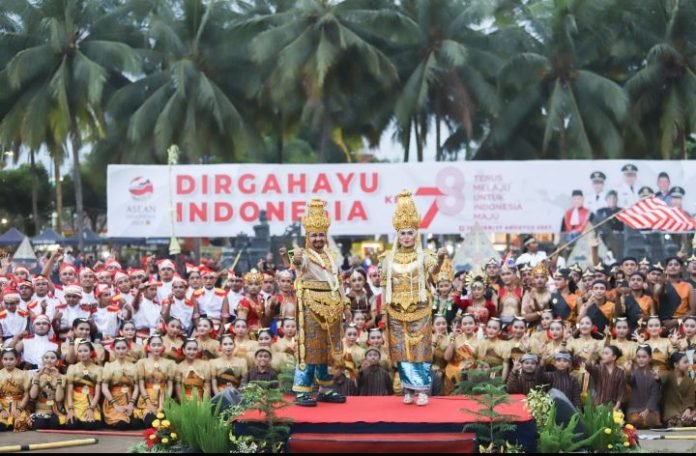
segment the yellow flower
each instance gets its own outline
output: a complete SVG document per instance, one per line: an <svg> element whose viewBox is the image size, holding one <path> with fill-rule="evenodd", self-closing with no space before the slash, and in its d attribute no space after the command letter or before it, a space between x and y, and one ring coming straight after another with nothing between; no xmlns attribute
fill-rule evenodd
<svg viewBox="0 0 696 456"><path fill-rule="evenodd" d="M614 411L613 414L613 420L616 424L623 425L624 421L624 414L620 411Z"/></svg>
<svg viewBox="0 0 696 456"><path fill-rule="evenodd" d="M154 434L153 434L149 436L150 441L151 440L154 440L158 437Z"/></svg>
<svg viewBox="0 0 696 456"><path fill-rule="evenodd" d="M635 429L634 428L634 426L630 424L628 424L624 427L629 430Z"/></svg>
<svg viewBox="0 0 696 456"><path fill-rule="evenodd" d="M160 419L160 420L165 418L165 415L161 412L156 415L156 418Z"/></svg>
<svg viewBox="0 0 696 456"><path fill-rule="evenodd" d="M171 423L169 422L171 421L165 420L161 422L161 426L165 427L169 427Z"/></svg>
<svg viewBox="0 0 696 456"><path fill-rule="evenodd" d="M630 447L630 443L628 441L623 443L624 447Z"/></svg>
<svg viewBox="0 0 696 456"><path fill-rule="evenodd" d="M169 439L167 438L163 438L161 441L161 443L166 445L167 444L169 443Z"/></svg>
<svg viewBox="0 0 696 456"><path fill-rule="evenodd" d="M159 428L161 423L160 420L157 419L152 422L152 426L155 428Z"/></svg>
<svg viewBox="0 0 696 456"><path fill-rule="evenodd" d="M177 439L177 435L176 433L172 433L171 432L170 437L172 440L176 440Z"/></svg>
<svg viewBox="0 0 696 456"><path fill-rule="evenodd" d="M613 449L613 445L610 444L606 447L609 449Z"/></svg>
<svg viewBox="0 0 696 456"><path fill-rule="evenodd" d="M605 428L604 432L606 433L604 434L610 435L612 432L613 431L609 428Z"/></svg>

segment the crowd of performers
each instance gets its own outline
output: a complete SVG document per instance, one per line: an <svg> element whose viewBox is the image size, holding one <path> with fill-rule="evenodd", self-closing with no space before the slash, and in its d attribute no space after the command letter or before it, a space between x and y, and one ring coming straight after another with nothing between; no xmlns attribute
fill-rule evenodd
<svg viewBox="0 0 696 456"><path fill-rule="evenodd" d="M106 426L124 430L149 426L169 398L180 400L202 398L255 381L277 381L280 371L293 369L295 401L299 406L316 406L318 402L342 403L351 395L401 395L405 404L427 405L429 395L451 395L472 369L489 370L491 377L501 376L511 394L524 394L540 386L557 388L577 407L588 392L595 401L626 411L627 421L639 427L688 426L696 424L696 388L693 353L696 348L696 258L672 257L661 262L626 258L616 265L600 265L584 270L576 266L549 271L549 261L534 261L535 265L492 259L477 272L455 274L444 248L434 252L422 249L418 229L421 220L408 191L399 193L393 221L397 236L392 248L381 257L379 265L342 272L327 242L330 221L320 200L311 200L302 223L307 235L305 247L282 252L284 265L239 275L232 271L190 266L179 275L173 262L163 258L154 270L125 269L113 258L96 270L57 263L58 253L50 259L40 276L18 266L3 278L0 330L3 345L0 375L0 429L17 431L46 428L93 429ZM59 284L50 280L52 269L59 268Z"/></svg>

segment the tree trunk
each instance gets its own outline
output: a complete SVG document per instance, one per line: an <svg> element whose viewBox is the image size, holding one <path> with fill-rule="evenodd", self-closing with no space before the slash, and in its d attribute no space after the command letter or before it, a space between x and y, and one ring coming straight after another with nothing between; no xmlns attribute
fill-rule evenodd
<svg viewBox="0 0 696 456"><path fill-rule="evenodd" d="M560 131L559 143L560 149L560 159L565 161L568 157L566 146L565 133L565 127L563 127Z"/></svg>
<svg viewBox="0 0 696 456"><path fill-rule="evenodd" d="M403 161L406 163L410 160L410 151L411 129L411 120L408 124L405 131L402 136L402 138L404 149L404 156Z"/></svg>
<svg viewBox="0 0 696 456"><path fill-rule="evenodd" d="M72 125L72 134L71 132L73 159L73 175L75 191L76 205L76 232L78 236L78 248L81 253L84 249L84 227L83 223L84 219L82 184L80 170L79 151L81 147L81 142L76 124L73 120Z"/></svg>
<svg viewBox="0 0 696 456"><path fill-rule="evenodd" d="M436 132L436 161L443 161L443 156L441 142L441 138L440 117L439 112L435 112Z"/></svg>
<svg viewBox="0 0 696 456"><path fill-rule="evenodd" d="M60 166L61 166L60 148L58 148L52 152L54 163L54 173L56 206L56 224L55 228L58 234L62 235L63 198Z"/></svg>
<svg viewBox="0 0 696 456"><path fill-rule="evenodd" d="M422 138L424 127L423 125L419 125L419 121L417 119L414 124L414 128L416 141L417 151L417 162L423 162L423 138Z"/></svg>
<svg viewBox="0 0 696 456"><path fill-rule="evenodd" d="M325 115L322 121L321 131L320 138L319 159L319 163L326 163L327 151L329 142L330 128L330 122L327 116Z"/></svg>
<svg viewBox="0 0 696 456"><path fill-rule="evenodd" d="M283 117L281 112L278 116L277 136L276 141L276 145L277 159L279 164L282 164L284 160L283 154L284 148L284 139L283 135L284 131L283 124Z"/></svg>
<svg viewBox="0 0 696 456"><path fill-rule="evenodd" d="M37 170L35 160L35 151L31 149L30 154L30 164L32 179L32 192L31 197L32 209L32 213L34 225L34 235L38 234L40 229L41 225L39 218L38 205L38 186L39 186Z"/></svg>

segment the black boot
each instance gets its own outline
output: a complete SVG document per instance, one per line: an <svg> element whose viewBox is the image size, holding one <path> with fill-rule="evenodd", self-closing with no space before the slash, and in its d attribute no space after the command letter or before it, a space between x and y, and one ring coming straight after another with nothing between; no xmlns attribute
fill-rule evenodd
<svg viewBox="0 0 696 456"><path fill-rule="evenodd" d="M317 404L317 400L314 399L310 394L306 393L301 393L296 396L294 403L299 406L310 407L315 407Z"/></svg>
<svg viewBox="0 0 696 456"><path fill-rule="evenodd" d="M343 395L336 392L337 391L330 390L318 393L316 401L320 402L335 403L345 403L347 398Z"/></svg>

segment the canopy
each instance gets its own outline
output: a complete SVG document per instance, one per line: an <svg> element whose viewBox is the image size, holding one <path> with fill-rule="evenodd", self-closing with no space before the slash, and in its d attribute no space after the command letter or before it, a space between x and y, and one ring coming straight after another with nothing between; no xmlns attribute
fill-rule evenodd
<svg viewBox="0 0 696 456"><path fill-rule="evenodd" d="M83 232L83 243L86 245L95 245L105 243L107 240L101 237L89 228L85 228ZM75 235L70 237L65 240L65 244L72 245L79 245L79 234L76 233Z"/></svg>
<svg viewBox="0 0 696 456"><path fill-rule="evenodd" d="M62 236L52 229L48 228L43 231L38 235L31 239L31 243L35 245L47 245L58 244L63 242L66 240Z"/></svg>
<svg viewBox="0 0 696 456"><path fill-rule="evenodd" d="M37 266L37 259L28 238L26 236L14 254L12 259L13 263L33 267Z"/></svg>
<svg viewBox="0 0 696 456"><path fill-rule="evenodd" d="M21 243L25 237L25 235L14 227L12 227L6 232L0 236L0 245L16 245Z"/></svg>

